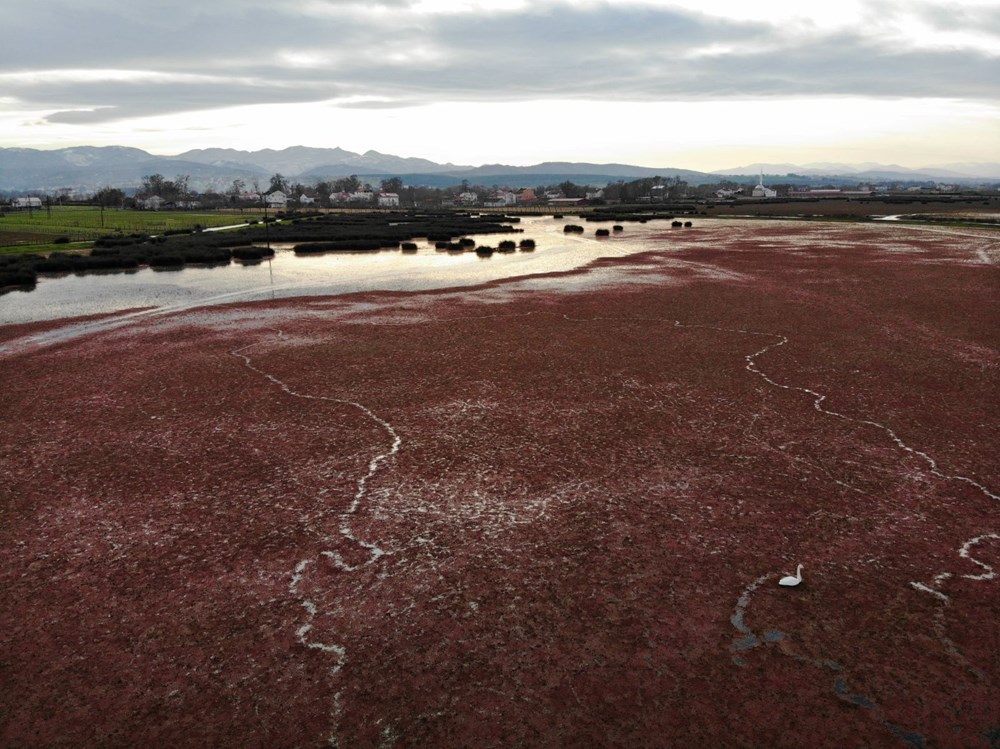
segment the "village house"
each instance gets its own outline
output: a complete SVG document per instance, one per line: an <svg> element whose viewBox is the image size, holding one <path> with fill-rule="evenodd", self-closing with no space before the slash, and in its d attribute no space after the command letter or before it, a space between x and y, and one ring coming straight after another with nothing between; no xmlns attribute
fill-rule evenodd
<svg viewBox="0 0 1000 749"><path fill-rule="evenodd" d="M398 207L400 203L399 196L397 193L387 192L383 192L378 195L378 205L381 207Z"/></svg>
<svg viewBox="0 0 1000 749"><path fill-rule="evenodd" d="M266 206L272 208L285 209L287 206L287 195L283 191L277 190L266 195L265 196Z"/></svg>
<svg viewBox="0 0 1000 749"><path fill-rule="evenodd" d="M161 197L157 195L153 195L145 198L136 198L136 206L141 209L158 211L163 207L166 201Z"/></svg>
<svg viewBox="0 0 1000 749"><path fill-rule="evenodd" d="M484 201L484 207L501 208L515 205L517 202L517 195L509 190L499 190Z"/></svg>
<svg viewBox="0 0 1000 749"><path fill-rule="evenodd" d="M524 205L532 205L538 203L538 198L534 190L529 188L525 188L517 196L517 203Z"/></svg>
<svg viewBox="0 0 1000 749"><path fill-rule="evenodd" d="M660 184L651 186L649 196L650 200L654 202L665 202L669 197L669 193L670 189L668 185Z"/></svg>
<svg viewBox="0 0 1000 749"><path fill-rule="evenodd" d="M568 207L588 205L589 201L585 198L577 198L558 197L554 198L550 198L548 202L550 206L557 207Z"/></svg>
<svg viewBox="0 0 1000 749"><path fill-rule="evenodd" d="M26 197L21 197L13 198L11 202L11 207L17 209L42 208L42 200L38 197L28 196Z"/></svg>

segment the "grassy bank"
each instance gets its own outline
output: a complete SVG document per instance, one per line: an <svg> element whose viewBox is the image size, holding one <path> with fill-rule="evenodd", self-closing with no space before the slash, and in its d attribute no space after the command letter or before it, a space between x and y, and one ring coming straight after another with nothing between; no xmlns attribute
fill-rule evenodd
<svg viewBox="0 0 1000 749"><path fill-rule="evenodd" d="M194 212L188 211L143 211L128 209L102 209L94 206L55 206L32 210L8 211L0 217L0 248L18 247L35 251L41 245L52 245L56 239L65 238L71 242L92 240L111 232L157 234L167 231L192 229L197 226L206 227L223 226L241 221L241 214L215 211Z"/></svg>

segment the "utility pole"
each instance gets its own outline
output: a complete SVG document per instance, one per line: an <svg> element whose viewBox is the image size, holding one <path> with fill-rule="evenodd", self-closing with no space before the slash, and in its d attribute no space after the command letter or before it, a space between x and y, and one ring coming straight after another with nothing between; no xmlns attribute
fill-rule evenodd
<svg viewBox="0 0 1000 749"><path fill-rule="evenodd" d="M267 197L265 194L262 198L264 203L264 223L266 243L267 248L270 249L269 234L269 226L268 215L267 211L268 207Z"/></svg>

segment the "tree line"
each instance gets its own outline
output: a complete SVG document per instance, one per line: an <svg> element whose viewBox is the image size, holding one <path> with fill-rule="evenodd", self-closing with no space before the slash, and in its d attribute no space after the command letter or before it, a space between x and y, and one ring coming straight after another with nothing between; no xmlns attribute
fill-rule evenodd
<svg viewBox="0 0 1000 749"><path fill-rule="evenodd" d="M472 184L467 180L448 187L408 186L398 177L387 177L374 186L364 182L356 175L307 183L291 180L276 172L267 181L236 179L223 191L211 190L193 193L188 175L179 175L169 179L160 174L143 175L136 197L158 196L167 202L196 199L203 208L233 207L261 195L281 191L293 201L301 195L308 195L321 207L328 207L331 195L364 191L399 194L401 207L413 208L443 206L457 200L460 195L471 193L476 195L481 203L509 188L503 185ZM548 196L582 199L588 198L592 204L612 203L674 202L715 196L716 189L738 185L725 179L719 183L693 186L678 177L673 178L649 177L629 181L619 180L600 187L565 180L556 184L540 184L533 188L539 203L544 204ZM132 199L124 189L108 186L96 191L90 202L105 207L130 207Z"/></svg>

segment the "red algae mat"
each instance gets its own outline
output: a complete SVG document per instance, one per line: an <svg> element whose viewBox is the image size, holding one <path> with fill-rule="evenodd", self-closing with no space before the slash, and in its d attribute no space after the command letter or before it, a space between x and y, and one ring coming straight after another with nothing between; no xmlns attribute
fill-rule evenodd
<svg viewBox="0 0 1000 749"><path fill-rule="evenodd" d="M421 294L383 293L212 308L133 320L117 329L15 330L0 353L3 493L0 507L0 745L7 747L897 747L988 747L1000 744L1000 397L1000 237L982 232L760 223L651 236L646 253L599 262L579 272ZM776 585L801 562L804 582L795 589Z"/></svg>

